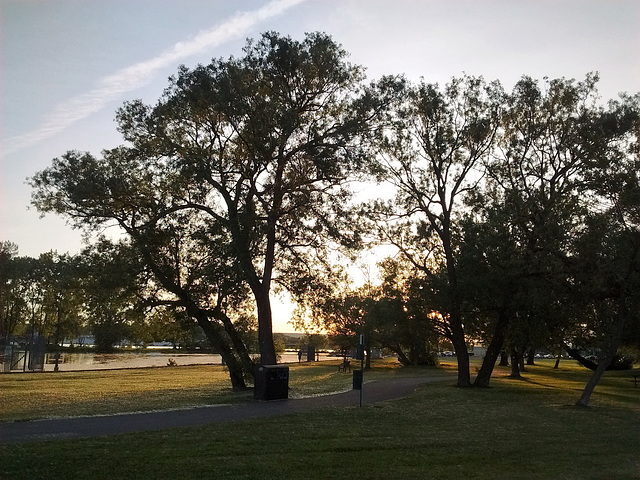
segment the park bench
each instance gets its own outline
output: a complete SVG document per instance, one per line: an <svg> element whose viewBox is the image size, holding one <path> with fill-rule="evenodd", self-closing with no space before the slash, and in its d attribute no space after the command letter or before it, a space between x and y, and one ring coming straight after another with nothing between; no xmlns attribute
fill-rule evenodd
<svg viewBox="0 0 640 480"><path fill-rule="evenodd" d="M345 359L340 365L339 363L338 370L340 372L347 372L347 368L350 373L351 371L350 361Z"/></svg>
<svg viewBox="0 0 640 480"><path fill-rule="evenodd" d="M631 371L630 375L633 377L634 387L637 387L640 379L640 369L635 369Z"/></svg>

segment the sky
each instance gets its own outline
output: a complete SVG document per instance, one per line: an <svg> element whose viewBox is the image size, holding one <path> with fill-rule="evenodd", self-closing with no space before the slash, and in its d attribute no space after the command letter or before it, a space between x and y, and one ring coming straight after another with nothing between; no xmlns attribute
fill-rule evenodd
<svg viewBox="0 0 640 480"><path fill-rule="evenodd" d="M191 67L218 57L241 56L247 38L257 38L267 30L303 40L305 32L326 32L350 54L349 62L365 67L370 81L388 74L403 74L412 80L443 84L462 73L501 81L508 90L521 76L583 79L588 72L600 72L599 90L603 99L616 98L619 92L640 93L640 0L161 0L0 0L0 240L17 243L20 255L36 256L46 251L77 253L82 247L82 234L68 226L63 219L52 214L42 217L30 204L31 189L26 179L50 165L52 160L70 150L88 151L95 154L123 143L114 121L116 109L126 101L140 98L147 103L155 103L180 64Z"/></svg>

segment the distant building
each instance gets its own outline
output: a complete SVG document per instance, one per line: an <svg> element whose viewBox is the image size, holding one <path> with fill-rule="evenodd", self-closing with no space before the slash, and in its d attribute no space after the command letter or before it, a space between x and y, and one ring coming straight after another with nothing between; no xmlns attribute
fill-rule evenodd
<svg viewBox="0 0 640 480"><path fill-rule="evenodd" d="M485 357L487 349L484 345L477 344L473 344L468 347L468 351L470 355L481 357Z"/></svg>

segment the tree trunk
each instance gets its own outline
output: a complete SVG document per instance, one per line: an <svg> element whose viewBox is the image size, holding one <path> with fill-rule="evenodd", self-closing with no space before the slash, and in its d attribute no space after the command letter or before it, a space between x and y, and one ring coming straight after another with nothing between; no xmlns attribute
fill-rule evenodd
<svg viewBox="0 0 640 480"><path fill-rule="evenodd" d="M505 366L505 367L509 366L509 355L506 350L502 350L500 353L500 361L499 366Z"/></svg>
<svg viewBox="0 0 640 480"><path fill-rule="evenodd" d="M159 267L146 243L145 238L141 236L139 232L124 227L136 241L138 247L143 255L147 264L151 269L155 276L166 289L178 296L190 317L195 319L204 332L211 345L219 352L228 368L233 390L239 391L246 389L243 372L243 368L222 334L220 325L211 322L209 314L199 307L197 303L184 288L170 277Z"/></svg>
<svg viewBox="0 0 640 480"><path fill-rule="evenodd" d="M602 360L590 378L585 387L580 398L576 403L577 406L588 407L591 396L595 388L610 362L612 357L607 356L607 358Z"/></svg>
<svg viewBox="0 0 640 480"><path fill-rule="evenodd" d="M558 369L561 359L562 355L558 353L555 364L553 368L554 369Z"/></svg>
<svg viewBox="0 0 640 480"><path fill-rule="evenodd" d="M277 359L275 350L273 333L272 328L272 315L269 296L269 290L262 284L260 289L254 292L258 314L258 337L260 352L260 363L263 365L273 365L277 364Z"/></svg>
<svg viewBox="0 0 640 480"><path fill-rule="evenodd" d="M457 387L467 387L471 386L469 357L464 336L464 332L461 321L451 321L452 338L451 339L457 357L458 371Z"/></svg>
<svg viewBox="0 0 640 480"><path fill-rule="evenodd" d="M520 372L519 364L520 365L519 359L519 355L515 348L512 347L511 352L511 372L510 376L511 378L520 379L522 378Z"/></svg>
<svg viewBox="0 0 640 480"><path fill-rule="evenodd" d="M527 360L526 364L529 365L535 365L535 353L536 353L534 348L530 348L527 354Z"/></svg>
<svg viewBox="0 0 640 480"><path fill-rule="evenodd" d="M408 366L412 365L410 357L403 351L402 347L398 344L393 344L387 343L383 341L380 347L388 349L397 355L398 360L402 366Z"/></svg>
<svg viewBox="0 0 640 480"><path fill-rule="evenodd" d="M246 389L242 364L234 354L231 348L223 338L220 331L216 331L222 327L211 322L208 317L204 313L200 312L194 315L199 325L203 330L209 341L220 354L224 362L228 368L233 391L241 391Z"/></svg>
<svg viewBox="0 0 640 480"><path fill-rule="evenodd" d="M218 312L217 316L223 323L225 330L232 342L234 348L243 366L245 373L253 377L254 373L254 367L245 344L228 316L222 312Z"/></svg>
<svg viewBox="0 0 640 480"><path fill-rule="evenodd" d="M488 387L493 370L497 360L498 355L500 355L505 338L509 321L507 315L502 312L500 312L492 338L488 347L481 367L475 380L474 385L480 387Z"/></svg>
<svg viewBox="0 0 640 480"><path fill-rule="evenodd" d="M469 361L469 357L465 340L465 334L459 304L459 294L455 259L452 246L451 227L451 221L450 212L446 212L443 216L442 221L442 229L439 234L445 254L448 283L452 300L449 321L451 335L451 339L457 358L458 374L457 387L471 387ZM439 194L441 197L441 205L446 205L446 199L443 189ZM431 220L432 225L435 223Z"/></svg>
<svg viewBox="0 0 640 480"><path fill-rule="evenodd" d="M253 265L249 235L243 231L236 206L229 209L231 231L238 260L246 280L252 291L256 303L258 326L258 341L260 352L260 364L265 365L273 365L277 363L272 327L272 314L269 295L270 291L271 277L274 262L275 236L275 223L271 219L267 228L267 249L264 259L263 272L261 278L257 273ZM278 206L274 204L274 211L278 210ZM274 193L274 199L279 196Z"/></svg>
<svg viewBox="0 0 640 480"><path fill-rule="evenodd" d="M399 362L404 366L410 366L411 362L404 352L403 352L401 348L399 348L394 350L398 357Z"/></svg>
<svg viewBox="0 0 640 480"><path fill-rule="evenodd" d="M523 373L527 371L525 365L525 358L524 351L525 353L525 349L524 347L519 350L518 351L518 357L520 373L521 372Z"/></svg>
<svg viewBox="0 0 640 480"><path fill-rule="evenodd" d="M610 344L605 358L600 361L596 369L587 383L580 398L575 405L588 408L591 395L599 381L613 359L616 353L622 337L623 329L629 315L624 296L622 296L619 301L618 319L611 335Z"/></svg>
<svg viewBox="0 0 640 480"><path fill-rule="evenodd" d="M595 362L586 358L581 354L579 350L570 348L565 344L565 349L569 356L575 360L581 365L593 371L594 371L598 368L598 364Z"/></svg>

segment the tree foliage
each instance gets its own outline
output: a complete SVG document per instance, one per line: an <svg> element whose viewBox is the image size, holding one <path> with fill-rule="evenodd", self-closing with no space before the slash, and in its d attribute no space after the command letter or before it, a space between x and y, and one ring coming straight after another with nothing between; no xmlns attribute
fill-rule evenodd
<svg viewBox="0 0 640 480"><path fill-rule="evenodd" d="M360 94L361 69L345 62L346 53L325 34L308 34L302 43L268 32L257 42L248 42L243 58L218 59L190 70L182 66L157 104L151 107L139 101L129 102L118 112L118 126L129 146L106 151L99 161L88 155L71 151L34 177L34 203L43 211L57 211L76 221L77 226L94 227L114 219L130 236L134 230L158 228L165 217L181 212L198 228L216 230L228 240L227 254L236 260L243 281L251 289L257 308L262 363L275 363L269 294L274 280L285 287L299 287L300 278L313 278L313 265L328 258L324 252L330 240L346 247L358 246L358 238L353 232L345 206L349 193L344 182L361 169L363 157L358 139L367 129L369 119L378 108L372 97Z"/></svg>
<svg viewBox="0 0 640 480"><path fill-rule="evenodd" d="M325 33L308 34L301 42L269 31L256 41L248 41L241 58L216 59L194 68L180 67L156 105L128 101L116 114L125 145L104 151L100 157L70 150L32 178L33 202L40 211L64 214L77 228L99 231L112 224L127 234L126 250L91 251L88 258L109 277L110 261L127 260L122 284L85 283L90 298L109 307L93 314L121 318L141 290L147 305L171 309L199 325L228 362L234 386L243 386L242 375L252 369L240 330L248 318L247 298L253 299L262 364L276 363L269 294L282 287L332 332L347 339L363 332L370 343L393 350L405 364L423 363L441 335L451 342L458 358L458 386L471 386L467 342L481 338L489 347L475 384L487 387L498 354L506 348L519 361L527 350L566 348L581 355L588 349L598 355L593 382L613 362L619 345L638 343L640 201L638 140L640 97L625 95L603 106L598 96L596 73L582 80L521 78L509 93L500 84L473 77L454 78L444 86L389 76L364 87L364 70L347 62L347 53ZM396 247L399 256L382 263L383 284L359 289L343 287L344 271L334 265L340 254L359 252L367 232ZM16 328L14 317L29 311L28 282L8 281L13 272L33 268L16 260L15 247L2 243L2 333ZM373 201L359 212L352 206L352 182L375 179L392 187L393 199ZM61 284L51 273L50 290ZM110 304L98 296L110 290ZM588 387L582 402L588 403Z"/></svg>
<svg viewBox="0 0 640 480"><path fill-rule="evenodd" d="M599 300L611 295L611 278L611 271L633 273L637 259L631 240L622 256L615 246L624 230L629 242L637 233L637 225L629 220L634 216L613 205L620 204L619 197L637 189L637 136L638 102L629 97L604 107L597 103L597 75L588 75L584 81L557 79L540 84L528 77L521 78L507 99L496 150L487 164L487 176L482 188L475 189L468 198L471 209L465 228L464 257L471 273L480 269L479 282L471 283L475 296L491 300L481 309L494 319L490 324L504 337L514 352L521 356L524 350L552 344L571 344L575 348L585 336L593 339L611 334L612 313ZM607 328L594 328L604 315L609 319ZM487 375L496 358L485 358ZM636 212L631 200L626 210ZM480 375L478 379L487 384L489 378ZM481 281L490 278L489 286ZM467 281L475 277L467 274Z"/></svg>
<svg viewBox="0 0 640 480"><path fill-rule="evenodd" d="M385 205L377 205L373 212L383 239L396 245L400 251L429 282L429 288L434 292L443 321L443 332L455 347L458 361L458 386L470 386L469 366L463 322L458 269L459 222L462 217L464 196L479 181L481 161L491 153L498 128L503 100L503 90L498 83L487 84L480 78L465 77L453 80L442 88L437 85L422 83L416 85L404 84L399 100L390 111L387 124L379 143L380 165L384 178L397 189L396 200Z"/></svg>

